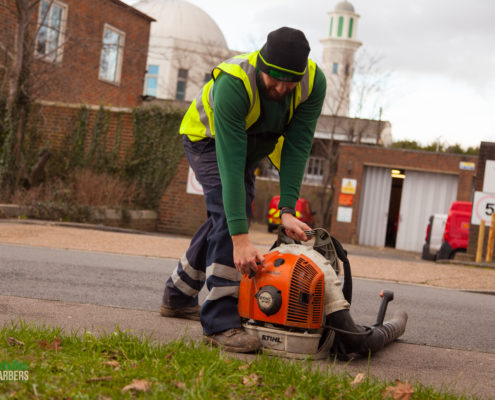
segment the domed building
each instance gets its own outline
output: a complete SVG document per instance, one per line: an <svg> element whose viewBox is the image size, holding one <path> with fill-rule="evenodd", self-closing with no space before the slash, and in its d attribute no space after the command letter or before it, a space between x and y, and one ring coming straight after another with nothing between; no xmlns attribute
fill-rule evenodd
<svg viewBox="0 0 495 400"><path fill-rule="evenodd" d="M161 99L191 101L197 94L204 83L211 78L210 73L214 66L237 53L229 50L224 36L216 23L208 14L198 7L184 0L142 0L132 6L157 20L151 26L147 73L143 94Z"/></svg>

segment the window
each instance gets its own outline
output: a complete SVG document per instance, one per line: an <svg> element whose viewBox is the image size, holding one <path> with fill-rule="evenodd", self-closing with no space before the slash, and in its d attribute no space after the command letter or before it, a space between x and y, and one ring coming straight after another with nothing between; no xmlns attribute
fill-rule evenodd
<svg viewBox="0 0 495 400"><path fill-rule="evenodd" d="M47 60L52 61L61 62L63 53L62 43L63 44L68 8L66 4L53 0L42 0L40 3L40 10L38 24L39 28L36 43L35 51L37 55Z"/></svg>
<svg viewBox="0 0 495 400"><path fill-rule="evenodd" d="M333 63L332 69L332 73L334 74L338 74L338 63Z"/></svg>
<svg viewBox="0 0 495 400"><path fill-rule="evenodd" d="M186 84L187 84L188 70L183 69L179 69L178 74L177 86L176 91L176 99L179 100L185 100Z"/></svg>
<svg viewBox="0 0 495 400"><path fill-rule="evenodd" d="M330 23L329 36L332 36L333 24L333 19L334 21L333 15L330 20Z"/></svg>
<svg viewBox="0 0 495 400"><path fill-rule="evenodd" d="M125 37L124 33L105 23L104 27L103 40L101 58L99 76L100 79L106 81L117 84L120 82L121 73L123 56L123 52Z"/></svg>
<svg viewBox="0 0 495 400"><path fill-rule="evenodd" d="M348 76L350 72L350 69L349 64L346 64L345 67L345 75Z"/></svg>
<svg viewBox="0 0 495 400"><path fill-rule="evenodd" d="M352 38L353 22L353 18L350 18L349 23L348 37L351 38Z"/></svg>
<svg viewBox="0 0 495 400"><path fill-rule="evenodd" d="M340 37L342 36L343 28L344 18L341 16L339 17L338 28L338 33L337 31L338 37Z"/></svg>
<svg viewBox="0 0 495 400"><path fill-rule="evenodd" d="M148 68L146 79L146 85L145 94L147 95L156 97L157 95L158 78L159 70L159 66L157 65L149 65Z"/></svg>
<svg viewBox="0 0 495 400"><path fill-rule="evenodd" d="M306 168L304 176L304 183L314 183L321 184L323 181L324 172L326 160L325 158L321 157L310 156L307 162Z"/></svg>

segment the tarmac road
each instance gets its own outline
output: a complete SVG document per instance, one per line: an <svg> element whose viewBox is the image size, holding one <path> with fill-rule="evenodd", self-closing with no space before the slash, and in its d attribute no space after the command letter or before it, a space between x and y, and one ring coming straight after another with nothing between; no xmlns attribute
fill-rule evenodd
<svg viewBox="0 0 495 400"><path fill-rule="evenodd" d="M178 262L174 259L152 258L148 257L54 249L25 246L0 244L0 293L13 296L146 310L155 311L159 308L164 285ZM353 300L351 312L357 323L372 325L375 321L380 302L379 294L382 289L393 290L396 299L389 304L388 316L398 309L407 310L409 317L408 328L401 341L413 344L421 344L451 349L473 350L495 354L495 336L492 331L495 318L495 296L447 289L355 278L353 282ZM477 327L477 335L472 334L473 326Z"/></svg>
<svg viewBox="0 0 495 400"><path fill-rule="evenodd" d="M45 249L37 249L30 255L29 247L0 246L0 257L13 250L23 262L5 267L4 276L10 280L8 287L0 287L0 324L21 318L27 321L60 326L68 330L113 331L117 325L122 329L130 329L138 334L144 333L160 340L172 340L185 334L194 339L201 338L201 327L197 322L160 318L155 311L135 310L137 302L149 289L162 291L163 279L148 279L158 272L163 275L163 257L179 258L187 246L188 239L164 235L144 235L54 226L50 224L20 224L9 221L0 223L0 242L40 247L82 249L83 264L95 269L98 278L94 286L105 291L107 299L131 282L135 289L126 295L128 303L115 307L79 303L93 303L69 288L62 288L68 279L59 275L59 263L73 274L73 282L83 288L88 271L76 266L74 252L60 252L37 274L38 282L30 276L35 272L31 269ZM493 342L488 336L488 347L479 352L438 347L429 337L427 346L401 342L393 344L369 360L354 360L349 364L338 362L330 367L336 370L344 370L352 374L363 372L392 381L398 379L421 383L452 392L474 394L487 399L495 398L495 357L493 353ZM354 276L406 283L426 283L440 287L492 292L495 287L495 270L433 264L400 258L376 258L353 254L350 246ZM402 289L396 289L396 304L404 301L414 303L425 309L425 314L412 313L405 337L410 333L416 335L415 326L420 332L423 324L428 327L428 305L438 301L438 289L424 288L419 299L413 286L400 284ZM362 287L370 286L370 297L383 283L357 279L352 315L360 323L362 318L376 315L377 303L370 302L368 294L361 300ZM493 310L493 296L469 293L442 289L442 304L448 305L459 296L470 319L477 312L476 302L487 302L487 307ZM434 321L445 331L452 331L452 339L465 344L461 336L477 334L478 329L473 328L471 320L467 319L459 334L453 308L454 317L447 313ZM107 270L96 267L106 264L107 255L96 252L152 255L148 258L122 257L116 256L122 276L114 276L113 286L109 288ZM38 300L47 292L39 284L49 280L59 283L59 289L65 301ZM28 296L13 295L16 281L30 279L33 292ZM265 248L274 237L256 234L253 240ZM486 314L484 331L493 332L493 314ZM155 310L157 300L155 296L144 309ZM139 274L134 273L137 260L139 265ZM329 365L328 360L314 364ZM477 349L478 344L468 348ZM425 295L431 289L431 296Z"/></svg>

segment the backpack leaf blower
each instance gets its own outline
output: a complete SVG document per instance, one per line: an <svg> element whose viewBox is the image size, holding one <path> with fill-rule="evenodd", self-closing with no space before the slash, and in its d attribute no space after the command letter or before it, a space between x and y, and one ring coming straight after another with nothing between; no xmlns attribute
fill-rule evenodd
<svg viewBox="0 0 495 400"><path fill-rule="evenodd" d="M343 360L347 360L354 354L365 356L376 352L399 337L404 333L408 315L403 311L396 312L391 320L383 323L388 303L393 299L393 291L381 291L382 300L376 322L372 327L357 325L350 316L350 306L352 299L352 280L349 259L341 244L325 230L320 228L305 232L308 237L314 237L314 242L312 246L293 241L286 235L284 227L280 225L277 240L265 258L264 267L252 274L243 276L240 283L238 309L245 331L259 338L265 351L271 354L300 359L310 356L314 359L323 359L332 354ZM344 283L338 277L340 270L339 260L343 262Z"/></svg>

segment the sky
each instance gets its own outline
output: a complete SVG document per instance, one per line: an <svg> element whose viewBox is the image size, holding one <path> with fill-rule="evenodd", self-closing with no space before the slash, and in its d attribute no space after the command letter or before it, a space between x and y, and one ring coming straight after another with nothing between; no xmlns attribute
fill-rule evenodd
<svg viewBox="0 0 495 400"><path fill-rule="evenodd" d="M495 22L495 1L491 0L373 0L350 0L360 18L357 24L357 39L363 43L357 54L362 59L375 59L374 74L381 87L378 99L368 101L381 105L383 120L391 121L393 140L415 140L424 145L437 142L447 145L460 144L463 148L479 146L481 141L495 142ZM321 61L322 51L320 40L328 36L329 24L328 12L332 11L339 1L333 0L188 0L208 13L221 29L230 49L242 51L252 51L262 46L269 32L282 26L298 28L306 34L311 47L310 57L317 62ZM125 0L129 4L135 4L137 0ZM370 114L361 117L378 117Z"/></svg>

